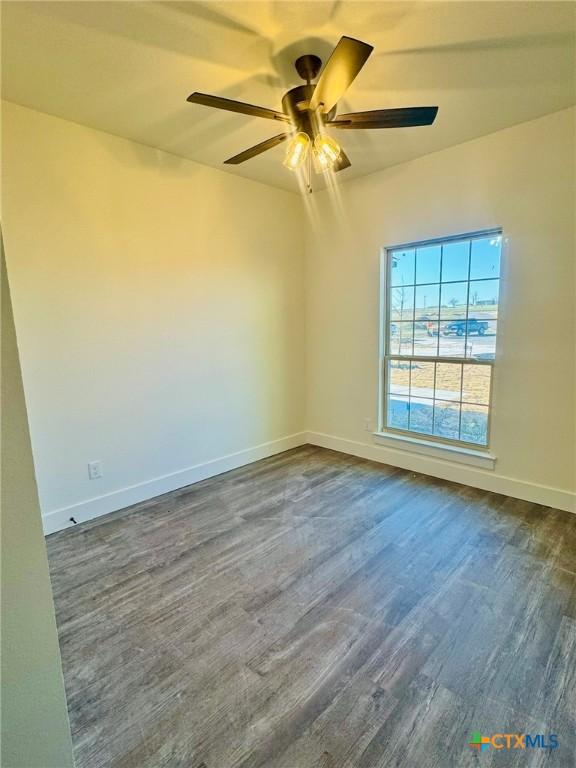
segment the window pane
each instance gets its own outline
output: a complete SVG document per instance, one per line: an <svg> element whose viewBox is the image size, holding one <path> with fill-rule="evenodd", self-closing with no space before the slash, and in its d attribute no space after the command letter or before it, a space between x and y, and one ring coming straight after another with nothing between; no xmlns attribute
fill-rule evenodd
<svg viewBox="0 0 576 768"><path fill-rule="evenodd" d="M442 284L441 289L441 296L440 319L450 321L461 319L465 319L466 315L468 295L468 282L460 282L456 283ZM458 335L465 335L465 328L457 325L448 328L449 332Z"/></svg>
<svg viewBox="0 0 576 768"><path fill-rule="evenodd" d="M465 358L466 341L466 336L450 335L445 335L443 331L442 323L440 323L439 348L439 355L446 357Z"/></svg>
<svg viewBox="0 0 576 768"><path fill-rule="evenodd" d="M414 323L410 322L398 322L396 323L390 323L389 348L390 354L397 355L413 355L413 337Z"/></svg>
<svg viewBox="0 0 576 768"><path fill-rule="evenodd" d="M438 283L440 278L441 246L430 246L416 249L416 283L420 284L425 283Z"/></svg>
<svg viewBox="0 0 576 768"><path fill-rule="evenodd" d="M415 290L415 320L438 320L439 314L440 284L434 284L436 285L417 286Z"/></svg>
<svg viewBox="0 0 576 768"><path fill-rule="evenodd" d="M433 398L434 394L435 363L431 362L412 361L411 366L410 391L410 396Z"/></svg>
<svg viewBox="0 0 576 768"><path fill-rule="evenodd" d="M436 370L436 374L435 397L444 400L460 400L461 390L462 365L457 363L437 363Z"/></svg>
<svg viewBox="0 0 576 768"><path fill-rule="evenodd" d="M497 279L500 275L501 236L493 236L486 238L478 239L472 241L471 250L471 260L470 277L471 279L496 277Z"/></svg>
<svg viewBox="0 0 576 768"><path fill-rule="evenodd" d="M488 407L477 405L466 405L462 405L460 440L480 445L487 445Z"/></svg>
<svg viewBox="0 0 576 768"><path fill-rule="evenodd" d="M470 282L470 308L469 317L488 317L492 319L496 319L497 315L499 295L499 280L481 280Z"/></svg>
<svg viewBox="0 0 576 768"><path fill-rule="evenodd" d="M408 287L393 287L391 290L391 296L390 319L393 321L401 321L412 320L414 315L414 286Z"/></svg>
<svg viewBox="0 0 576 768"><path fill-rule="evenodd" d="M438 436L448 439L459 440L460 413L460 404L456 403L439 400L435 400L434 405L434 426L433 433Z"/></svg>
<svg viewBox="0 0 576 768"><path fill-rule="evenodd" d="M442 282L451 281L468 280L469 259L470 241L461 241L443 245L442 252Z"/></svg>
<svg viewBox="0 0 576 768"><path fill-rule="evenodd" d="M388 395L387 414L387 426L396 429L408 430L409 422L409 404L408 400L396 395Z"/></svg>
<svg viewBox="0 0 576 768"><path fill-rule="evenodd" d="M415 272L415 250L411 249L404 251L393 251L390 255L391 260L390 269L391 286L398 286L414 284Z"/></svg>
<svg viewBox="0 0 576 768"><path fill-rule="evenodd" d="M388 387L388 392L397 395L404 395L408 400L410 377L410 369L411 363L408 361L400 361L394 360L389 362L387 381Z"/></svg>
<svg viewBox="0 0 576 768"><path fill-rule="evenodd" d="M433 400L429 399L410 397L409 424L409 430L421 433L432 434L433 418Z"/></svg>
<svg viewBox="0 0 576 768"><path fill-rule="evenodd" d="M493 320L480 321L482 325L478 332L470 334L467 339L467 347L466 356L486 360L492 360L495 358L496 346L496 333L497 323Z"/></svg>
<svg viewBox="0 0 576 768"><path fill-rule="evenodd" d="M414 325L414 355L423 356L437 356L438 352L438 333L439 325L438 321L431 321L427 322L416 322Z"/></svg>
<svg viewBox="0 0 576 768"><path fill-rule="evenodd" d="M491 365L472 365L468 364L463 366L462 393L462 401L469 403L488 405L490 394Z"/></svg>

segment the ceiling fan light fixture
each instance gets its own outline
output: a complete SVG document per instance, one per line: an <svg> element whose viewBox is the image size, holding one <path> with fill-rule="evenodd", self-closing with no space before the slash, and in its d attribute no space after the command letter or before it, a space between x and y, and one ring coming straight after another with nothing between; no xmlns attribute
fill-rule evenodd
<svg viewBox="0 0 576 768"><path fill-rule="evenodd" d="M323 172L332 168L339 158L341 153L341 148L337 141L325 134L319 134L314 141L314 164L317 172Z"/></svg>
<svg viewBox="0 0 576 768"><path fill-rule="evenodd" d="M254 158L286 141L288 146L283 165L295 173L302 169L307 191L312 192L311 179L312 164L317 173L342 171L352 166L348 156L335 140L323 133L325 128L339 130L363 130L401 128L432 125L438 112L438 106L409 107L391 108L339 114L338 105L373 51L373 46L348 36L342 36L323 67L321 59L313 54L304 54L295 61L296 71L306 84L293 87L282 95L282 111L199 92L192 93L186 100L190 103L283 123L283 133L275 135L225 160L226 165L238 165Z"/></svg>
<svg viewBox="0 0 576 768"><path fill-rule="evenodd" d="M335 162L329 159L327 155L323 153L319 153L316 149L313 149L313 154L312 156L314 169L316 173L325 173L331 171L335 167Z"/></svg>
<svg viewBox="0 0 576 768"><path fill-rule="evenodd" d="M298 132L293 136L288 145L283 163L285 167L292 171L296 171L301 168L307 157L310 150L310 138L305 132Z"/></svg>

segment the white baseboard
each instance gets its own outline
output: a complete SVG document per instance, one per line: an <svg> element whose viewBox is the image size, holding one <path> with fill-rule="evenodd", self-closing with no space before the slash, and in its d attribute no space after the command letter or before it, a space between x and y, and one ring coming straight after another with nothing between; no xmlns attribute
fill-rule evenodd
<svg viewBox="0 0 576 768"><path fill-rule="evenodd" d="M454 464L448 460L432 458L378 445L372 445L317 432L307 432L307 443L370 460L395 466L458 483L571 512L576 512L576 494L559 489L510 478L476 468Z"/></svg>
<svg viewBox="0 0 576 768"><path fill-rule="evenodd" d="M306 444L308 435L304 432L291 435L184 469L109 493L43 514L44 535L47 535L71 526L70 516L80 523L110 513L231 470L259 460Z"/></svg>
<svg viewBox="0 0 576 768"><path fill-rule="evenodd" d="M379 462L505 495L576 513L576 494L562 490L506 477L479 469L377 445L372 445L317 432L301 432L203 463L135 485L51 511L43 515L44 534L47 535L71 526L70 516L80 523L110 513L276 454L304 445L308 443L340 452Z"/></svg>

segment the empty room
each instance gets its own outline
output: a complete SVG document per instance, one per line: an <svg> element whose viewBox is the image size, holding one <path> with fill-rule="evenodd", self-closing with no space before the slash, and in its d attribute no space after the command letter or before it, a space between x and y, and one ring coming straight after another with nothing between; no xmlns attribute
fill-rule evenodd
<svg viewBox="0 0 576 768"><path fill-rule="evenodd" d="M2 767L25 768L576 768L576 6L573 2L294 0L7 1L1 3L2 127Z"/></svg>

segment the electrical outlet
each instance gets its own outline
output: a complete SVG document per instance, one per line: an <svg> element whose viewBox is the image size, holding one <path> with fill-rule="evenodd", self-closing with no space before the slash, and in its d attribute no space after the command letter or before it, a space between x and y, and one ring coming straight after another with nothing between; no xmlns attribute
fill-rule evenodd
<svg viewBox="0 0 576 768"><path fill-rule="evenodd" d="M98 461L93 461L88 463L88 475L91 480L97 479L101 478L103 474L102 463L99 459Z"/></svg>
<svg viewBox="0 0 576 768"><path fill-rule="evenodd" d="M364 430L370 432L372 431L372 422L371 418L365 416L364 421Z"/></svg>

